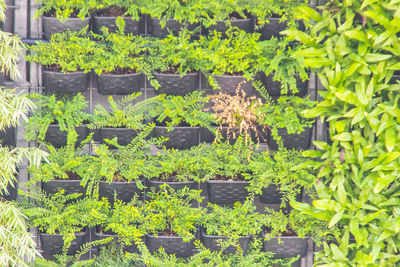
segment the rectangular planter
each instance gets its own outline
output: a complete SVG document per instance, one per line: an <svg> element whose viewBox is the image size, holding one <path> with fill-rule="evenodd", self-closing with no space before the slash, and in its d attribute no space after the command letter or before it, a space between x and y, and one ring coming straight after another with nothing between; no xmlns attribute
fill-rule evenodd
<svg viewBox="0 0 400 267"><path fill-rule="evenodd" d="M212 251L219 251L222 249L221 248L217 241L220 240L227 240L228 238L227 236L223 236L207 235L203 229L202 234L202 241L204 246ZM237 242L240 247L243 251L244 255L247 252L251 238L251 236L243 236L238 239ZM231 245L224 250L224 253L229 254L236 253L237 251L237 247Z"/></svg>
<svg viewBox="0 0 400 267"><path fill-rule="evenodd" d="M64 243L61 235L59 234L53 234L39 233L39 234L41 245L42 254L45 259L54 260L54 255L63 253L62 252L62 251ZM75 238L71 243L71 245L68 251L68 255L73 255L83 244L85 240L88 233L87 229L85 232L75 234Z"/></svg>
<svg viewBox="0 0 400 267"><path fill-rule="evenodd" d="M279 239L277 238L273 238L267 241L264 241L263 246L264 251L270 251L275 253L274 258L286 258L295 257L299 254L301 259L306 256L308 248L308 238L300 238L296 236L292 237L288 236L284 236Z"/></svg>
<svg viewBox="0 0 400 267"><path fill-rule="evenodd" d="M246 188L250 183L246 181L220 181L210 180L205 183L207 183L208 199L210 203L221 205L232 205L236 202L244 202L248 196L248 192Z"/></svg>
<svg viewBox="0 0 400 267"><path fill-rule="evenodd" d="M76 72L64 73L59 72L43 71L42 79L43 83L44 89L43 89L46 94L76 94L80 92L82 93L87 91L89 83L90 75L89 73L80 72Z"/></svg>
<svg viewBox="0 0 400 267"><path fill-rule="evenodd" d="M175 254L176 257L181 258L186 258L192 256L194 253L194 241L184 242L181 237L173 236L161 236L145 235L145 243L148 249L151 253L158 252L159 248L163 247L165 251L168 255Z"/></svg>

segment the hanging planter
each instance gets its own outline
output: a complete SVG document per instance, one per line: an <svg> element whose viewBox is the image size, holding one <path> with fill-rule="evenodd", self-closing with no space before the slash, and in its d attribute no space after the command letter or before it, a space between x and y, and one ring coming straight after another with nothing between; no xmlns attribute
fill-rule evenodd
<svg viewBox="0 0 400 267"><path fill-rule="evenodd" d="M97 81L98 92L102 95L127 95L135 92L139 92L142 87L143 81L143 74L139 73L119 74L107 74L103 73L95 76Z"/></svg>
<svg viewBox="0 0 400 267"><path fill-rule="evenodd" d="M118 140L118 144L124 146L128 145L131 141L132 139L136 137L137 133L135 130L128 128L120 128L104 127L100 127L98 131L98 135L100 142L104 144L107 143L103 140L106 139L110 139L110 140L117 136Z"/></svg>
<svg viewBox="0 0 400 267"><path fill-rule="evenodd" d="M100 230L98 226L94 232L94 236L95 240L101 240L106 239L112 237L113 239L113 241L118 242L120 238L119 236L111 231L104 232ZM131 253L135 253L139 252L139 251L136 245L124 245L123 248L124 251ZM98 246L100 247L107 246L107 244L103 245Z"/></svg>
<svg viewBox="0 0 400 267"><path fill-rule="evenodd" d="M296 149L307 150L310 146L311 144L312 132L313 127L309 127L304 129L304 131L299 134L288 134L286 128L279 128L278 130L278 134L282 139L283 145L288 149ZM273 150L277 150L278 149L278 145L276 141L272 138L271 132L268 132L268 137L267 139L268 147Z"/></svg>
<svg viewBox="0 0 400 267"><path fill-rule="evenodd" d="M208 34L211 32L215 31L219 32L224 33L230 28L229 24L233 27L237 27L239 30L244 31L250 33L253 31L253 22L254 22L252 18L238 18L241 16L237 15L231 15L231 19L230 20L226 22L224 21L220 21L216 22L216 24L210 26L207 30Z"/></svg>
<svg viewBox="0 0 400 267"><path fill-rule="evenodd" d="M181 258L186 258L192 256L194 253L194 249L195 249L193 240L186 242L183 241L183 238L176 236L159 236L161 235L156 236L147 234L145 237L145 243L150 253L158 252L159 248L163 247L164 250L168 255L175 254L176 257Z"/></svg>
<svg viewBox="0 0 400 267"><path fill-rule="evenodd" d="M54 194L58 192L60 190L64 190L64 194L67 195L78 193L82 194L81 199L85 194L85 189L81 184L81 180L76 175L72 176L72 174L69 174L70 180L62 179L57 179L42 183L42 189L49 194Z"/></svg>
<svg viewBox="0 0 400 267"><path fill-rule="evenodd" d="M162 144L167 148L184 149L188 149L199 144L199 139L200 127L184 127L180 126L174 127L174 129L168 132L168 127L164 126L156 126L153 130L153 134L154 138L165 137L170 139Z"/></svg>
<svg viewBox="0 0 400 267"><path fill-rule="evenodd" d="M262 193L259 197L260 202L264 204L281 204L282 202L282 195L278 188L275 184L271 184L267 187L262 189ZM303 193L303 191L302 189L300 193L296 195L296 201L299 202L301 201Z"/></svg>
<svg viewBox="0 0 400 267"><path fill-rule="evenodd" d="M221 205L232 205L236 202L241 202L243 203L246 199L248 195L247 187L250 183L246 181L238 181L230 180L226 181L214 180L206 181L207 187L208 199L210 203Z"/></svg>
<svg viewBox="0 0 400 267"><path fill-rule="evenodd" d="M255 92L255 91L254 87L252 83L254 81L248 81L244 76L238 75L240 76L230 75L213 75L220 88L219 92L226 94L232 95L236 95L236 90L240 84L240 88L245 92L246 96L253 96Z"/></svg>
<svg viewBox="0 0 400 267"><path fill-rule="evenodd" d="M129 16L125 16L126 9L114 6L97 11L93 16L93 32L98 34L102 34L101 28L104 27L108 28L108 32L117 32L118 28L115 21L118 17L118 16L122 17L125 23L124 34L131 34L135 35L139 34L141 16L138 17L138 19L133 19Z"/></svg>
<svg viewBox="0 0 400 267"><path fill-rule="evenodd" d="M124 202L130 202L135 195L142 196L142 189L140 189L137 185L135 181L127 182L128 181L124 182L123 181L119 182L113 182L109 183L105 181L100 181L99 190L99 194L100 198L104 197L108 199L111 204L114 202L114 195L116 192L116 198Z"/></svg>
<svg viewBox="0 0 400 267"><path fill-rule="evenodd" d="M89 73L81 72L83 71L65 73L59 72L47 71L43 71L43 77L42 75L44 91L47 94L76 94L80 92L84 92L87 91L89 83L90 75Z"/></svg>
<svg viewBox="0 0 400 267"><path fill-rule="evenodd" d="M50 40L52 35L59 32L64 32L68 30L71 31L77 31L81 30L87 26L88 26L90 21L90 17L87 17L82 20L81 18L69 18L62 22L58 19L55 17L51 17L43 16L43 25L44 37L46 40Z"/></svg>
<svg viewBox="0 0 400 267"><path fill-rule="evenodd" d="M177 20L173 19L168 19L166 22L164 27L161 26L160 19L158 18L150 18L149 21L149 31L152 35L153 36L161 38L165 38L169 35L169 31L171 31L173 35L177 36L181 30L185 27L185 25ZM195 24L189 24L188 28L191 32L193 30L198 26Z"/></svg>
<svg viewBox="0 0 400 267"><path fill-rule="evenodd" d="M270 96L281 96L281 82L279 81L275 81L273 80L274 74L265 75L265 73L260 73L261 78L262 77L264 85ZM297 74L296 76L296 83L298 91L295 95L301 97L303 97L307 95L308 91L309 80L303 81L302 80ZM289 95L293 95L293 93L289 91L288 93Z"/></svg>
<svg viewBox="0 0 400 267"><path fill-rule="evenodd" d="M60 131L59 125L57 124L51 124L47 129L46 135L45 137L45 141L50 143L51 144L56 148L60 148L67 145L67 131ZM82 141L86 139L89 134L89 129L88 131L87 125L82 125L75 127L75 129L76 133L77 131L78 137L76 144L79 145Z"/></svg>
<svg viewBox="0 0 400 267"><path fill-rule="evenodd" d="M60 234L55 234L39 233L39 238L40 238L42 254L45 259L54 260L54 255L58 254L62 254L64 241ZM71 243L71 245L68 250L68 255L73 255L83 244L87 235L87 231L79 233L75 233L75 239Z"/></svg>
<svg viewBox="0 0 400 267"><path fill-rule="evenodd" d="M148 179L147 184L150 189L153 188L154 188L156 192L160 190L160 186L164 184L166 184L176 191L179 190L181 190L186 187L192 190L196 190L197 188L197 183L194 181L177 182L171 181L163 181L149 180Z"/></svg>
<svg viewBox="0 0 400 267"><path fill-rule="evenodd" d="M218 244L218 240L228 240L228 238L229 237L225 236L207 235L204 230L201 233L201 239L204 246L212 251L220 251L221 249L220 245ZM238 238L237 243L243 251L243 254L245 254L249 248L249 244L251 240L251 236L243 236L243 237ZM228 254L232 254L237 253L238 249L236 246L231 245L225 249L224 253Z"/></svg>
<svg viewBox="0 0 400 267"><path fill-rule="evenodd" d="M159 73L157 72L152 74L161 86L156 90L156 94L179 95L183 96L194 91L198 90L199 86L199 76L198 72L193 72L185 74L181 78L180 74L172 73Z"/></svg>
<svg viewBox="0 0 400 267"><path fill-rule="evenodd" d="M277 237L268 240L263 242L263 248L265 252L269 251L275 253L274 258L286 258L295 257L299 255L301 259L306 256L308 248L308 238L302 238L295 236L283 236L279 238Z"/></svg>
<svg viewBox="0 0 400 267"><path fill-rule="evenodd" d="M273 17L268 19L270 23L266 23L258 30L257 31L261 34L260 39L260 41L266 40L270 40L273 37L279 38L280 36L280 32L284 30L286 30L287 26L286 22L280 22L281 18L279 17Z"/></svg>
<svg viewBox="0 0 400 267"><path fill-rule="evenodd" d="M0 145L5 146L11 146L15 147L16 145L16 136L15 128L13 127L8 127L0 131Z"/></svg>
<svg viewBox="0 0 400 267"><path fill-rule="evenodd" d="M235 128L224 126L213 126L215 130L220 132L221 136L221 141L224 142L228 140L231 144L235 143L236 140L239 135L239 128ZM265 127L259 125L255 128L257 128L257 134L254 130L250 130L250 137L253 143L266 143L269 137L269 130ZM200 128L200 142L204 142L209 143L213 142L215 139L215 135L207 129L205 128ZM232 137L233 133L235 133L236 138Z"/></svg>

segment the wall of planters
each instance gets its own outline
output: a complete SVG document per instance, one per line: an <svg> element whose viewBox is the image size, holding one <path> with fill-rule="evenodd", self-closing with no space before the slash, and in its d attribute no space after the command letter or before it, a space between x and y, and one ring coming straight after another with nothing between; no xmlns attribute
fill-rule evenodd
<svg viewBox="0 0 400 267"><path fill-rule="evenodd" d="M268 3L246 0L231 6L220 1L200 1L165 3L157 1L142 4L135 1L115 1L111 4L94 1L83 1L83 6L61 6L55 1L44 1L36 14L42 21L44 39L29 47L27 59L34 66L38 66L37 81L32 81L31 93L38 107L26 125L25 139L49 151L49 162L29 171L30 179L25 185L31 190L20 192L20 197L29 197L36 202L19 202L32 226L38 229L38 240L44 258L62 265L73 260L86 260L96 255L102 264L122 248L127 254L120 253L114 264L121 260L130 261L131 265L159 266L159 262L174 264L180 261L193 264L206 262L223 263L239 266L252 263L267 266L274 264L290 264L307 255L312 248L312 239L317 241L329 232L326 224L292 210L289 204L291 200L303 201L311 192L315 174L292 168L307 160L299 151L310 148L314 122L304 118L300 112L316 104L310 99L309 73L301 60L290 54L294 45L278 34L287 27L304 27L290 15L294 7L305 3ZM55 257L63 253L70 257ZM199 5L204 8L199 14Z"/></svg>

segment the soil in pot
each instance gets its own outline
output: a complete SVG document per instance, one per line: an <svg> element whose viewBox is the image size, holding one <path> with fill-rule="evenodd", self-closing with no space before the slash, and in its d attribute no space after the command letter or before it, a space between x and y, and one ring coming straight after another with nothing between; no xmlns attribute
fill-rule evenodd
<svg viewBox="0 0 400 267"><path fill-rule="evenodd" d="M40 241L41 245L42 255L45 259L54 260L54 255L62 253L63 244L64 244L61 234L53 234L39 233ZM73 255L83 244L86 239L87 231L79 233L75 233L75 239L71 242L71 246L68 250L68 255Z"/></svg>
<svg viewBox="0 0 400 267"><path fill-rule="evenodd" d="M73 31L78 31L89 25L90 17L87 17L83 19L77 17L78 12L80 11L76 10L69 16L71 17L62 22L56 18L56 14L54 10L52 10L44 14L43 19L43 25L44 37L46 40L50 40L52 34L60 32L64 32L68 30Z"/></svg>
<svg viewBox="0 0 400 267"><path fill-rule="evenodd" d="M125 23L124 34L132 34L136 35L139 34L139 28L140 20L132 20L129 16L124 16L126 9L119 7L113 6L106 9L100 10L93 16L93 32L98 34L102 34L101 29L103 27L107 27L109 32L116 32L118 28L115 22L118 16L123 17Z"/></svg>
<svg viewBox="0 0 400 267"><path fill-rule="evenodd" d="M191 72L186 74L181 77L180 74L176 73L177 69L175 67L171 67L168 71L160 73L157 72L153 74L156 80L159 82L160 86L157 90L155 90L157 94L175 95L179 95L183 96L198 89L199 87L199 76L198 72Z"/></svg>
<svg viewBox="0 0 400 267"><path fill-rule="evenodd" d="M90 75L91 74L81 71L65 73L59 72L60 71L58 66L47 66L43 72L42 79L44 90L43 88L44 93L49 94L76 94L80 92L82 93L87 91L89 83Z"/></svg>
<svg viewBox="0 0 400 267"><path fill-rule="evenodd" d="M154 138L165 137L169 139L162 144L167 148L184 149L188 149L199 144L200 127L180 126L175 126L173 130L169 131L166 126L160 126L156 125L153 130L153 134Z"/></svg>
<svg viewBox="0 0 400 267"><path fill-rule="evenodd" d="M131 69L116 69L115 71L107 73L103 73L99 75L96 75L98 91L101 95L126 95L131 94L134 92L139 92L143 86L144 81L143 74L139 73L136 73L136 71Z"/></svg>
<svg viewBox="0 0 400 267"><path fill-rule="evenodd" d="M283 146L287 148L288 149L297 149L306 150L310 147L311 143L312 131L313 127L308 127L310 128L305 128L304 131L299 134L288 134L286 128L282 128L278 129L278 134L281 138L283 143ZM267 139L268 147L273 150L277 150L278 149L278 145L276 141L272 138L271 132L268 132L268 137Z"/></svg>
<svg viewBox="0 0 400 267"><path fill-rule="evenodd" d="M61 131L58 124L50 124L47 130L45 137L45 141L50 143L51 144L56 148L60 148L67 145L67 131ZM82 141L86 139L89 134L89 130L86 125L82 125L75 127L75 129L78 135L78 140L77 138L76 146L80 146L79 145Z"/></svg>
<svg viewBox="0 0 400 267"><path fill-rule="evenodd" d="M218 244L218 240L226 240L229 238L225 236L207 235L205 229L204 231L203 229L201 239L202 237L202 242L204 246L212 251L220 251L221 249L220 245ZM237 241L237 243L243 251L244 255L247 252L251 238L251 236L242 236L244 237L240 237ZM236 246L230 245L232 246L227 247L224 251L225 254L230 254L237 253L238 250Z"/></svg>
<svg viewBox="0 0 400 267"><path fill-rule="evenodd" d="M75 193L80 193L82 194L80 198L82 198L85 194L85 188L80 184L81 180L79 176L75 173L71 172L66 172L68 176L68 179L62 179L58 177L55 177L55 179L47 182L43 182L42 185L42 189L48 193L49 194L54 194L58 192L60 190L64 190L64 194L67 195Z"/></svg>
<svg viewBox="0 0 400 267"><path fill-rule="evenodd" d="M234 180L230 177L215 176L213 180L206 181L207 187L208 197L208 201L214 204L232 206L235 202L239 202L243 203L246 199L248 195L247 187L250 183L241 179L236 179Z"/></svg>
<svg viewBox="0 0 400 267"><path fill-rule="evenodd" d="M163 231L165 232L157 233L157 237L153 235L147 234L145 237L145 243L150 253L158 252L159 248L163 247L166 253L170 255L171 254L175 254L176 257L181 258L186 258L192 256L194 253L194 241L192 240L188 242L184 242L182 238L178 236L174 233L170 231Z"/></svg>

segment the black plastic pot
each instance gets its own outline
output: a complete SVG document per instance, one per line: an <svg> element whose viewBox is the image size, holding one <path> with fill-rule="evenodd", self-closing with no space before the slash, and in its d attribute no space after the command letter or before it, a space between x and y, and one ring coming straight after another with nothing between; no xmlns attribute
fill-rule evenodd
<svg viewBox="0 0 400 267"><path fill-rule="evenodd" d="M110 237L113 237L113 241L118 242L119 240L119 236L115 234L109 234L99 233L96 231L94 231L94 236L95 240L101 240L106 239ZM126 251L130 253L135 253L139 252L139 251L136 245L127 245L129 246L124 246L124 251ZM106 244L105 245L101 245L98 247L107 246L107 244Z"/></svg>
<svg viewBox="0 0 400 267"><path fill-rule="evenodd" d="M279 33L284 30L286 30L287 24L284 22L280 22L280 19L282 18L269 18L269 23L264 24L258 31L261 34L260 39L261 41L265 40L269 40L273 37L279 38L280 36L280 34Z"/></svg>
<svg viewBox="0 0 400 267"><path fill-rule="evenodd" d="M108 32L116 32L118 28L116 25L115 21L118 17L105 17L93 15L93 32L97 33L98 34L102 34L101 30L102 26L108 28ZM125 24L124 32L125 34L129 34L138 35L139 33L140 19L138 20L133 20L129 17L123 17Z"/></svg>
<svg viewBox="0 0 400 267"><path fill-rule="evenodd" d="M105 127L101 127L98 132L98 136L100 140L101 143L107 143L103 140L106 139L110 139L110 140L117 136L118 140L118 144L119 144L124 146L129 144L130 143L132 139L136 137L137 133L135 130L128 128L117 128Z"/></svg>
<svg viewBox="0 0 400 267"><path fill-rule="evenodd" d="M54 147L59 148L67 145L67 131L60 131L59 125L57 124L53 124L48 127L45 138L45 141L51 143ZM78 135L78 139L77 140L76 145L79 145L82 141L86 139L89 133L89 128L88 130L87 125L82 125L75 127L75 129Z"/></svg>
<svg viewBox="0 0 400 267"><path fill-rule="evenodd" d="M130 202L134 196L134 195L138 195L140 198L142 195L142 189L138 188L138 187L135 181L127 182L114 182L108 183L104 181L100 181L99 190L99 194L100 198L104 197L108 199L110 203L114 203L114 196L115 192L117 194L116 198L124 202Z"/></svg>
<svg viewBox="0 0 400 267"><path fill-rule="evenodd" d="M64 243L61 235L59 234L53 234L39 233L39 234L41 245L42 254L45 259L53 260L55 254L61 254L62 252L63 245ZM86 234L87 236L87 231L86 231L82 233L76 233L75 236L76 237L71 243L71 245L68 251L68 255L73 255L83 244L85 240Z"/></svg>
<svg viewBox="0 0 400 267"><path fill-rule="evenodd" d="M201 236L202 242L204 246L212 251L219 251L222 249L221 248L217 241L220 240L227 240L228 238L227 236L223 236L207 235L203 229ZM237 242L240 247L243 251L244 255L247 252L251 238L251 236L244 236L239 238ZM236 253L237 251L237 247L232 245L224 249L224 253L229 254Z"/></svg>
<svg viewBox="0 0 400 267"><path fill-rule="evenodd" d="M156 18L150 18L149 25L149 32L151 32L152 36L158 37L161 38L167 37L169 35L169 31L171 31L173 35L177 36L182 28L184 27L184 25L178 21L174 19L168 19L165 24L164 28L162 28L160 23L160 19ZM189 30L193 30L198 26L194 24L190 24L188 27Z"/></svg>
<svg viewBox="0 0 400 267"><path fill-rule="evenodd" d="M163 247L165 251L168 255L173 254L179 258L186 258L192 256L194 253L194 249L195 249L193 240L185 243L181 237L173 236L155 236L146 234L145 239L145 243L150 253L158 252L159 248Z"/></svg>
<svg viewBox="0 0 400 267"><path fill-rule="evenodd" d="M236 140L239 135L239 129L237 128L223 127L219 128L221 127L214 126L215 129L220 131L221 136L222 140L220 141L224 141L228 140L228 135L229 137L229 143L233 144ZM255 132L256 131L251 131L250 136L253 142L256 143L263 143L267 142L268 138L268 132L269 132L267 128L261 126L257 126L257 136ZM213 142L215 138L215 136L212 132L205 128L200 128L200 142L204 142L209 143ZM233 138L233 132L235 133L236 138ZM229 136L228 133L228 129L229 131Z"/></svg>
<svg viewBox="0 0 400 267"><path fill-rule="evenodd" d="M157 94L178 95L184 96L185 95L196 90L198 90L199 86L199 75L196 71L192 73L188 73L182 77L178 74L158 73L153 73L155 79L159 82L160 86L156 91Z"/></svg>
<svg viewBox="0 0 400 267"><path fill-rule="evenodd" d="M309 127L311 128L305 128L304 131L299 134L288 134L286 128L279 128L278 131L279 136L281 136L283 143L284 147L288 148L289 149L299 149L306 150L310 147L311 143L312 131L313 127ZM272 138L271 132L268 132L268 137L267 139L268 147L273 150L277 150L278 149L278 145L276 141Z"/></svg>
<svg viewBox="0 0 400 267"><path fill-rule="evenodd" d="M233 19L229 21L232 27L236 27L240 30L244 31L249 33L253 31L253 23L252 19ZM215 25L211 25L208 29L208 33L209 33L215 30L215 31L219 32L224 33L229 29L229 27L225 22L221 21L219 23L218 21Z"/></svg>
<svg viewBox="0 0 400 267"><path fill-rule="evenodd" d="M167 148L184 149L188 149L199 144L199 139L200 127L176 127L171 131L167 131L168 128L163 126L155 126L153 130L153 135L155 138L164 137L169 138L169 140L163 143Z"/></svg>
<svg viewBox="0 0 400 267"><path fill-rule="evenodd" d="M306 256L308 248L308 238L300 238L296 236L291 237L289 236L284 236L280 238L280 241L278 241L278 238L273 238L268 241L263 241L263 247L264 251L270 251L275 253L274 258L285 258L296 257L298 254L302 258Z"/></svg>
<svg viewBox="0 0 400 267"><path fill-rule="evenodd" d="M197 183L193 181L179 182L168 182L160 181L148 180L147 183L149 189L154 188L156 192L160 190L160 186L164 184L168 184L171 188L175 190L175 191L180 190L186 187L193 190L197 189Z"/></svg>
<svg viewBox="0 0 400 267"><path fill-rule="evenodd" d="M223 75L214 75L214 77L216 81L220 87L220 92L224 93L225 94L234 95L236 94L236 90L240 84L240 88L246 93L246 96L253 96L255 92L254 86L252 85L253 81L249 81L244 78L243 76Z"/></svg>
<svg viewBox="0 0 400 267"><path fill-rule="evenodd" d="M279 81L275 81L273 80L274 74L265 75L265 73L261 73L258 75L262 76L263 82L264 85L270 96L281 96L281 82ZM305 97L303 96L307 95L308 91L309 80L304 81L303 82L299 76L296 76L296 81L298 92L294 95L301 97ZM289 90L288 95L293 95Z"/></svg>
<svg viewBox="0 0 400 267"><path fill-rule="evenodd" d="M68 30L73 31L78 31L89 25L90 17L88 17L83 20L80 18L70 18L63 22L54 17L49 17L43 16L43 25L44 37L46 40L50 40L52 34L60 32L64 32Z"/></svg>
<svg viewBox="0 0 400 267"><path fill-rule="evenodd" d="M52 181L42 183L42 189L48 193L49 194L54 194L58 192L60 190L64 190L64 194L67 195L75 193L81 193L83 197L85 194L85 188L80 184L82 180L50 180Z"/></svg>
<svg viewBox="0 0 400 267"><path fill-rule="evenodd" d="M88 88L89 83L90 75L89 73L80 72L76 72L64 73L59 72L43 71L43 77L42 75L44 90L45 94L76 94L80 92L85 92Z"/></svg>
<svg viewBox="0 0 400 267"><path fill-rule="evenodd" d="M11 146L15 147L16 145L16 132L14 127L8 127L0 131L0 145L5 146Z"/></svg>
<svg viewBox="0 0 400 267"><path fill-rule="evenodd" d="M139 92L142 86L143 80L143 74L139 73L135 73L131 74L118 75L110 74L104 74L96 75L97 80L98 92L102 95L126 95L130 94L134 92Z"/></svg>
<svg viewBox="0 0 400 267"><path fill-rule="evenodd" d="M281 204L282 195L279 190L277 186L274 184L270 184L267 188L263 188L262 191L262 193L259 197L260 202L264 204ZM296 201L301 201L303 193L303 191L301 191L296 197Z"/></svg>
<svg viewBox="0 0 400 267"><path fill-rule="evenodd" d="M236 202L241 202L243 203L248 195L248 192L246 188L250 183L246 181L224 181L210 180L205 183L207 183L208 201L214 204L223 205L232 205Z"/></svg>

